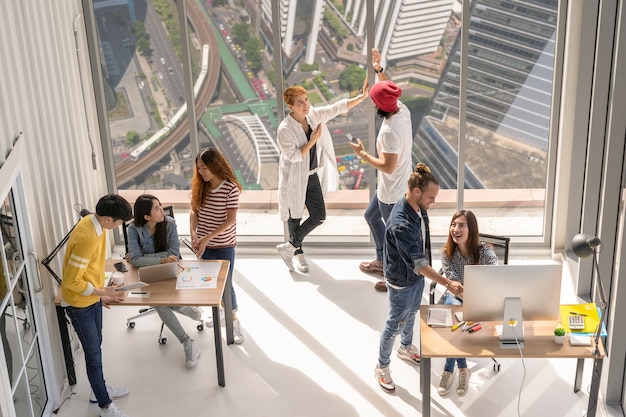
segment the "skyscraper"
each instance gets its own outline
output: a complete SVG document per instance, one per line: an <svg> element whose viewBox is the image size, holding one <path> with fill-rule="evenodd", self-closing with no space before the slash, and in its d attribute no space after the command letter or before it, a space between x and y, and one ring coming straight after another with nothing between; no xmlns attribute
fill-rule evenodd
<svg viewBox="0 0 626 417"><path fill-rule="evenodd" d="M375 1L375 35L374 44L381 52L384 67L387 62L410 58L434 52L440 44L442 36L451 14L454 0L393 0L389 1ZM345 17L356 30L357 36L365 36L366 0L349 0L346 7ZM363 53L368 53L364 48Z"/></svg>
<svg viewBox="0 0 626 417"><path fill-rule="evenodd" d="M547 149L552 87L555 35L558 0L474 0L472 4L469 33L467 108L467 122L474 124L543 150ZM447 115L458 115L459 79L460 71L460 52L457 47L456 53L441 81L435 97L431 116L437 118Z"/></svg>
<svg viewBox="0 0 626 417"><path fill-rule="evenodd" d="M475 0L471 2L468 50L467 93L466 119L468 127L477 127L488 135L495 135L545 153L548 149L556 27L558 0ZM439 121L443 123L459 117L460 35L455 45L454 54L441 78L428 115L420 124L414 146L414 156L421 160L428 159L431 152L427 149L434 145L441 146L458 140L435 130L431 122ZM457 170L455 158L447 158L445 171L453 178ZM469 138L481 142L485 137ZM475 188L476 184L468 185L466 180L466 187ZM448 187L455 187L457 183L449 183ZM469 180L474 178L470 170Z"/></svg>

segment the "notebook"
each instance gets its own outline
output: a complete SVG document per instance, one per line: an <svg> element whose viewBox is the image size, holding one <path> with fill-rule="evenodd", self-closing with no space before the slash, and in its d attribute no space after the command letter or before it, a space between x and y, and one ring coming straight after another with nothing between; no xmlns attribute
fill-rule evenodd
<svg viewBox="0 0 626 417"><path fill-rule="evenodd" d="M140 281L148 283L177 278L180 268L176 262L170 262L172 263L158 264L159 265L146 266L138 268L138 277Z"/></svg>

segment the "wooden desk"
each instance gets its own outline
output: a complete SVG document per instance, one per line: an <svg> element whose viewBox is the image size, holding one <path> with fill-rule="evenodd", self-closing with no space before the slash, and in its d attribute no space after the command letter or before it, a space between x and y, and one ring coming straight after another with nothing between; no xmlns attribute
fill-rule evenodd
<svg viewBox="0 0 626 417"><path fill-rule="evenodd" d="M210 260L204 261L192 260L181 260L180 262L184 267L186 263L203 262L215 262L221 265L216 289L196 289L176 290L176 280L173 279L150 283L148 287L136 291L149 291L150 295L146 298L136 297L128 297L126 291L123 302L110 304L117 305L146 307L155 306L210 306L212 310L218 380L220 386L225 386L225 379L223 355L219 309L223 294L225 312L232 312L232 303L230 286L225 284L228 277L229 262L225 260ZM61 306L62 294L60 289L55 297L55 304L57 308L57 313L70 385L74 385L76 380L64 309ZM139 281L136 268L123 260L128 270L125 274L124 285ZM227 339L227 344L232 344L234 340L233 333L232 314L225 314ZM114 264L120 260L107 259L104 271L110 272L115 271Z"/></svg>
<svg viewBox="0 0 626 417"><path fill-rule="evenodd" d="M454 333L450 328L434 328L426 325L429 305L422 305L420 311L420 356L420 388L423 396L422 401L422 417L430 417L431 385L431 358L441 358L480 357L519 358L519 352L518 348L508 349L501 349L495 327L499 322L482 322L482 330L470 334L457 329ZM594 417L596 413L597 400L603 359L605 354L601 340L599 344L599 355L594 355L594 346L571 346L568 341L561 345L554 343L554 328L558 323L554 321L524 321L524 343L523 354L525 358L577 358L577 366L574 384L574 392L580 391L584 359L593 359L594 363L590 394L588 405L587 416ZM437 308L450 308L454 311L462 311L462 306L437 305Z"/></svg>

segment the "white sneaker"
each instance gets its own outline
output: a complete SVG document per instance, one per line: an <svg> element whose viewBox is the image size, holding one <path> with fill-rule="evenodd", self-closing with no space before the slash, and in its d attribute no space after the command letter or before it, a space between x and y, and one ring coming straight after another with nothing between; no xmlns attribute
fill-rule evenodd
<svg viewBox="0 0 626 417"><path fill-rule="evenodd" d="M225 312L224 308L220 306L219 309L220 326L224 326L225 322ZM212 328L213 326L213 318L212 311L210 315L205 321L205 326Z"/></svg>
<svg viewBox="0 0 626 417"><path fill-rule="evenodd" d="M466 394L467 393L469 380L471 375L471 371L467 368L459 368L459 377L458 381L457 390L456 388L457 395L462 396Z"/></svg>
<svg viewBox="0 0 626 417"><path fill-rule="evenodd" d="M440 396L444 396L448 394L451 389L453 382L454 378L454 374L452 372L444 371L442 374L441 380L438 387L438 393Z"/></svg>
<svg viewBox="0 0 626 417"><path fill-rule="evenodd" d="M116 400L124 398L129 395L129 389L125 387L114 387L106 384L108 394L111 400ZM98 401L92 389L89 402L93 403L97 403Z"/></svg>
<svg viewBox="0 0 626 417"><path fill-rule="evenodd" d="M239 320L233 320L233 329L234 343L240 345L238 344L242 344L244 340L244 336L241 330L241 328Z"/></svg>
<svg viewBox="0 0 626 417"><path fill-rule="evenodd" d="M123 412L122 412L112 401L106 409L101 409L100 413L100 417L128 417L128 415Z"/></svg>
<svg viewBox="0 0 626 417"><path fill-rule="evenodd" d="M420 357L418 349L415 345L411 344L410 346L406 348L401 344L397 352L397 356L402 359L410 362L414 364L420 364Z"/></svg>
<svg viewBox="0 0 626 417"><path fill-rule="evenodd" d="M391 392L395 391L395 385L391 377L389 367L381 368L377 364L375 368L375 376L381 388L387 392Z"/></svg>
<svg viewBox="0 0 626 417"><path fill-rule="evenodd" d="M286 242L278 245L276 247L282 259L290 271L293 271L294 269L293 265L294 253L296 249L290 242Z"/></svg>
<svg viewBox="0 0 626 417"><path fill-rule="evenodd" d="M192 368L196 366L201 352L199 348L195 342L191 339L183 344L186 360L186 364L187 368Z"/></svg>
<svg viewBox="0 0 626 417"><path fill-rule="evenodd" d="M294 257L297 269L302 273L308 273L309 271L309 267L307 262L303 253L299 253L294 255Z"/></svg>

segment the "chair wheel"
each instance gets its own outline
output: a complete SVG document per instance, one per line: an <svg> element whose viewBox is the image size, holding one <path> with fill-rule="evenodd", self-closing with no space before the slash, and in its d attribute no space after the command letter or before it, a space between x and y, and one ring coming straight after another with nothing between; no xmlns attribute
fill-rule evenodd
<svg viewBox="0 0 626 417"><path fill-rule="evenodd" d="M500 370L500 365L502 364L498 363L494 363L493 366L493 368L494 372L498 373Z"/></svg>
<svg viewBox="0 0 626 417"><path fill-rule="evenodd" d="M202 323L197 325L197 330L199 331L203 331L204 327L204 326Z"/></svg>
<svg viewBox="0 0 626 417"><path fill-rule="evenodd" d="M127 327L131 328L129 329L134 329L135 325L135 322L133 321L129 322L127 322Z"/></svg>
<svg viewBox="0 0 626 417"><path fill-rule="evenodd" d="M160 343L158 344L165 345L167 342L167 338L163 337L165 338L159 338L158 342Z"/></svg>

